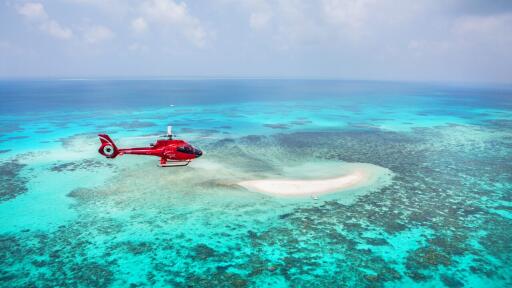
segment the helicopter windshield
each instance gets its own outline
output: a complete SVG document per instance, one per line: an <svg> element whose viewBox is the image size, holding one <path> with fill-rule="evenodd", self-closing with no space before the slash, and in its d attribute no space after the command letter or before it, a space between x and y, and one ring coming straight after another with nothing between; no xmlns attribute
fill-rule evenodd
<svg viewBox="0 0 512 288"><path fill-rule="evenodd" d="M198 157L202 155L202 151L193 147L188 145L189 146L181 146L177 148L177 151L188 154L192 154Z"/></svg>
<svg viewBox="0 0 512 288"><path fill-rule="evenodd" d="M184 153L190 154L194 154L194 148L193 148L190 146L181 146L177 148L178 151Z"/></svg>

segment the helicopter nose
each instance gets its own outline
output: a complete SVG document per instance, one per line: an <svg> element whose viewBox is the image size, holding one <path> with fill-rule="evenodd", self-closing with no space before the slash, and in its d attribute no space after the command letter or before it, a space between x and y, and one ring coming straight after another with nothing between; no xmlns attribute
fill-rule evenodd
<svg viewBox="0 0 512 288"><path fill-rule="evenodd" d="M203 153L200 149L195 148L194 151L194 155L195 153L196 158L201 156Z"/></svg>

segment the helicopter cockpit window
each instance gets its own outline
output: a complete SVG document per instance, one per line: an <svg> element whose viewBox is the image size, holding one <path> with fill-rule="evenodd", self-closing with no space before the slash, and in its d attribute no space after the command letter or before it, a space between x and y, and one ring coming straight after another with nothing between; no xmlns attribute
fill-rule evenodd
<svg viewBox="0 0 512 288"><path fill-rule="evenodd" d="M190 154L194 154L194 149L190 146L181 146L177 148L178 151L184 153Z"/></svg>

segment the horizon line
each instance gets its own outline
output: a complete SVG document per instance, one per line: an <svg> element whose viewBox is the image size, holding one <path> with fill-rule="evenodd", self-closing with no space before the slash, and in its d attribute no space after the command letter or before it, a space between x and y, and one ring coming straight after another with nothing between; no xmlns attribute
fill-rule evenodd
<svg viewBox="0 0 512 288"><path fill-rule="evenodd" d="M502 85L507 86L512 85L512 82L490 81L434 80L389 79L355 78L333 77L303 76L235 76L229 75L219 76L197 75L184 75L180 76L68 76L16 76L10 77L0 76L0 81L150 81L154 80L165 81L184 81L188 80L192 81L209 80L291 80L314 81L332 81L355 82L378 82L397 83L420 84L433 84L456 85Z"/></svg>

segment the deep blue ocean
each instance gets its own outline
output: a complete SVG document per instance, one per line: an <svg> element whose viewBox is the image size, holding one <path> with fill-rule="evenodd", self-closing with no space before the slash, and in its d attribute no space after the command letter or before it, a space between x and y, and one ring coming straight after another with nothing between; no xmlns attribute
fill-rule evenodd
<svg viewBox="0 0 512 288"><path fill-rule="evenodd" d="M77 79L71 80L0 80L0 287L429 287L512 287L512 86L324 80L100 80ZM335 175L334 167L345 167L364 162L385 171L372 182L354 189L317 197L286 199L249 191L236 183L245 180L279 178L320 178ZM159 168L157 158L126 155L107 160L98 153L98 133L108 133L119 147L146 146L166 131L168 124L179 137L204 150L204 155L185 168Z"/></svg>

